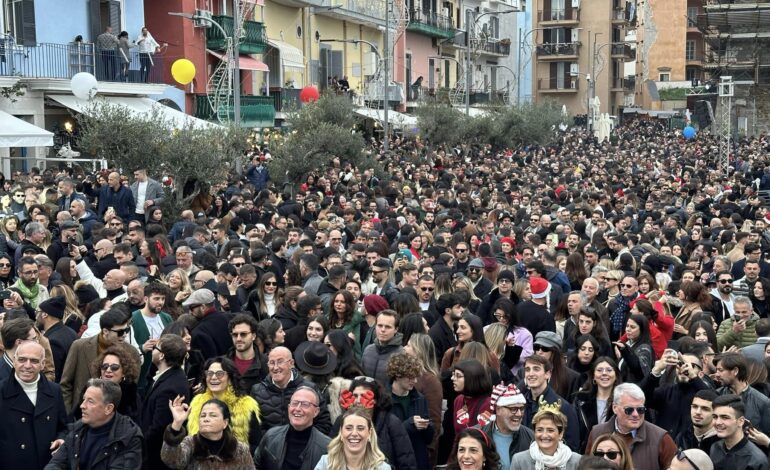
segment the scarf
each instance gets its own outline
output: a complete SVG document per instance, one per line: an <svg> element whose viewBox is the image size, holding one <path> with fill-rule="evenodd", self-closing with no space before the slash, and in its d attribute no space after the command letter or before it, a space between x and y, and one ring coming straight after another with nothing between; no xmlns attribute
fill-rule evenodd
<svg viewBox="0 0 770 470"><path fill-rule="evenodd" d="M617 297L618 305L611 315L610 319L612 331L617 334L618 334L624 330L626 319L626 313L630 311L630 303L631 299L620 295Z"/></svg>
<svg viewBox="0 0 770 470"><path fill-rule="evenodd" d="M33 287L29 288L19 279L14 285L19 291L23 299L33 308L37 308L39 302L38 298L40 291L40 284L36 283Z"/></svg>
<svg viewBox="0 0 770 470"><path fill-rule="evenodd" d="M567 464L572 456L572 451L568 446L560 442L554 455L550 456L544 455L540 450L536 442L532 442L529 448L529 454L535 463L535 470L543 470L546 468L552 468L565 469Z"/></svg>
<svg viewBox="0 0 770 470"><path fill-rule="evenodd" d="M256 416L259 421L260 409L256 401L248 395L238 397L235 393L232 385L229 384L225 392L219 399L228 405L231 416L229 426L237 440L248 445L249 439L251 420L252 415ZM199 428L199 420L200 414L203 404L215 397L210 391L206 391L194 397L190 406L190 413L187 426L189 435L197 435Z"/></svg>

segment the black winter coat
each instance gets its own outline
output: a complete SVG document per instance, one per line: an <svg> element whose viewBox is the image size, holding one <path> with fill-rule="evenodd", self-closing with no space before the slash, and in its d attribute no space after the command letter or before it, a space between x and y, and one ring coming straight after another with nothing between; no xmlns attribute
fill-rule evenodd
<svg viewBox="0 0 770 470"><path fill-rule="evenodd" d="M589 435L591 430L595 425L608 420L615 415L612 410L612 399L608 399L605 411L607 415L605 419L599 420L596 399L596 394L585 391L581 391L577 393L574 403L574 407L577 414L579 427L580 441L579 451L585 450Z"/></svg>
<svg viewBox="0 0 770 470"><path fill-rule="evenodd" d="M142 461L142 447L143 437L140 429L130 418L116 413L103 451L98 453L96 458L90 464L90 470L135 470L141 467ZM77 421L64 439L64 443L54 455L44 470L67 470L80 468L79 458L84 434L88 428L81 421Z"/></svg>
<svg viewBox="0 0 770 470"><path fill-rule="evenodd" d="M393 470L415 470L429 467L417 467L416 458L407 433L401 420L395 415L389 411L384 410L376 412L374 421L377 437L378 445ZM336 421L330 435L333 438L338 434L341 423L341 415Z"/></svg>
<svg viewBox="0 0 770 470"><path fill-rule="evenodd" d="M288 405L292 395L299 386L307 386L319 390L313 383L303 378L297 370L293 370L291 379L285 388L281 389L275 385L269 375L261 382L253 386L250 394L260 405L261 422L262 430L266 431L274 427L289 424L288 417ZM321 401L319 406L320 412L314 421L314 427L325 434L331 430L331 421L326 400L320 390Z"/></svg>
<svg viewBox="0 0 770 470"><path fill-rule="evenodd" d="M160 456L165 428L174 420L169 408L169 401L173 400L180 395L185 397L185 402L190 404L190 389L185 372L180 368L174 368L167 371L158 378L157 382L148 385L148 391L142 407L139 423L145 437L146 453L144 464L144 468L148 470L163 469L169 468L161 461Z"/></svg>
<svg viewBox="0 0 770 470"><path fill-rule="evenodd" d="M427 403L424 396L414 389L409 392L409 405L407 410L393 400L393 406L390 412L401 420L409 436L415 456L417 467L421 469L425 469L430 468L429 461L428 446L432 443L435 430L433 424L429 423L428 427L423 430L418 430L415 425L413 418L416 416L426 418L430 418Z"/></svg>
<svg viewBox="0 0 770 470"><path fill-rule="evenodd" d="M44 332L44 335L49 341L53 356L55 371L55 379L57 383L60 381L68 351L73 342L77 339L77 334L70 328L66 326L61 322L59 322Z"/></svg>
<svg viewBox="0 0 770 470"><path fill-rule="evenodd" d="M43 469L51 457L50 445L53 440L65 438L66 432L67 416L59 384L49 382L41 373L38 385L38 394L35 406L29 399L14 376L0 383L0 469Z"/></svg>
<svg viewBox="0 0 770 470"><path fill-rule="evenodd" d="M271 428L263 437L255 453L254 458L255 466L256 470L264 470L279 469L283 468L286 451L287 436L290 424ZM314 427L313 427L307 444L301 455L302 463L300 470L313 470L323 455L327 453L328 445L331 439Z"/></svg>
<svg viewBox="0 0 770 470"><path fill-rule="evenodd" d="M218 356L223 355L233 346L228 325L232 315L221 312L212 311L199 321L196 327L191 331L191 348L199 350L205 359L209 359Z"/></svg>

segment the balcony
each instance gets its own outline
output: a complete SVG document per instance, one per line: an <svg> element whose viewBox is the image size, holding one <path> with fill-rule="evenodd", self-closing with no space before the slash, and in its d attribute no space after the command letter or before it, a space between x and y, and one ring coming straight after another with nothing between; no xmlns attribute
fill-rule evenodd
<svg viewBox="0 0 770 470"><path fill-rule="evenodd" d="M612 24L619 25L623 25L628 23L627 13L625 9L612 9Z"/></svg>
<svg viewBox="0 0 770 470"><path fill-rule="evenodd" d="M410 22L407 27L407 31L418 33L433 37L444 39L450 39L454 37L455 31L453 28L451 18L431 12L425 12L421 10L410 10Z"/></svg>
<svg viewBox="0 0 770 470"><path fill-rule="evenodd" d="M630 44L626 43L615 43L611 45L611 51L610 51L612 59L622 59L626 61L630 61L635 60L635 51Z"/></svg>
<svg viewBox="0 0 770 470"><path fill-rule="evenodd" d="M509 56L511 47L510 40L506 39L502 39L490 38L486 39L478 38L474 38L471 42L471 46L474 50L491 55L502 56Z"/></svg>
<svg viewBox="0 0 770 470"><path fill-rule="evenodd" d="M576 77L572 77L568 76L563 79L556 78L544 79L538 79L538 91L542 93L576 93L579 88L580 80Z"/></svg>
<svg viewBox="0 0 770 470"><path fill-rule="evenodd" d="M631 92L635 91L636 82L636 78L632 76L630 76L623 79L623 86L624 90Z"/></svg>
<svg viewBox="0 0 770 470"><path fill-rule="evenodd" d="M690 53L686 53L686 66L698 67L702 67L704 64L704 54L700 52L694 52Z"/></svg>
<svg viewBox="0 0 770 470"><path fill-rule="evenodd" d="M241 54L262 54L267 50L268 46L267 34L264 26L262 23L251 21L244 21L244 37L240 38L239 50ZM206 29L206 47L211 50L222 51L226 49L226 38L222 36L222 32L217 27L210 27ZM211 19L221 25L229 37L232 37L233 31L233 17L229 16L213 16Z"/></svg>
<svg viewBox="0 0 770 470"><path fill-rule="evenodd" d="M541 26L549 26L574 25L579 23L580 19L580 10L577 8L572 8L568 9L562 9L542 10L538 11L538 20Z"/></svg>
<svg viewBox="0 0 770 470"><path fill-rule="evenodd" d="M577 58L580 45L580 42L573 42L569 43L550 43L542 44L537 46L537 54L539 59L544 60L556 60L575 59Z"/></svg>
<svg viewBox="0 0 770 470"><path fill-rule="evenodd" d="M613 78L610 85L611 91L616 92L622 92L627 90L624 78Z"/></svg>
<svg viewBox="0 0 770 470"><path fill-rule="evenodd" d="M123 68L119 54L116 50L98 51L93 43L73 43L67 44L43 43L32 46L15 45L7 40L0 42L0 50L4 51L3 59L0 63L0 76L14 76L23 78L68 80L80 72L92 73L100 82L107 82L141 84L164 84L164 71L177 57L169 57L158 53L152 56L149 68L142 72L140 55L136 49L129 50L127 67Z"/></svg>
<svg viewBox="0 0 770 470"><path fill-rule="evenodd" d="M336 18L340 20L347 21L366 26L373 27L385 25L386 8L386 4L385 0L323 0L320 6L325 7L318 10L315 14Z"/></svg>
<svg viewBox="0 0 770 470"><path fill-rule="evenodd" d="M241 127L274 127L276 111L274 107L274 101L273 97L258 96L241 96ZM201 119L212 121L216 120L216 114L209 101L207 95L203 94L196 95L194 116ZM227 106L230 119L234 119L234 107L232 103Z"/></svg>
<svg viewBox="0 0 770 470"><path fill-rule="evenodd" d="M276 112L280 112L285 113L299 110L302 104L299 98L301 89L272 87L270 90L270 94L273 101L273 106Z"/></svg>

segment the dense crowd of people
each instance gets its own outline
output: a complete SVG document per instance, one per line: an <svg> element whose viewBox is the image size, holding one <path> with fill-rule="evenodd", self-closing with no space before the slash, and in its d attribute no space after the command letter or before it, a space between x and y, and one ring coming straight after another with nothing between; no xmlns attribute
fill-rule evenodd
<svg viewBox="0 0 770 470"><path fill-rule="evenodd" d="M0 266L3 359L0 363L0 469L147 469L416 470L444 467L450 470L599 469L620 470L768 470L770 445L770 211L760 192L770 189L770 140L763 137L736 141L728 175L719 171L719 145L706 133L690 141L655 121L636 121L615 129L609 139L600 142L577 129L561 132L550 145L501 150L471 144L447 148L413 138L396 139L388 152L372 144L384 172L338 161L290 185L272 179L266 164L270 154L255 154L246 171L197 194L180 214L168 213L163 184L139 168L124 176L116 170L87 175L70 169L37 171L1 179Z"/></svg>

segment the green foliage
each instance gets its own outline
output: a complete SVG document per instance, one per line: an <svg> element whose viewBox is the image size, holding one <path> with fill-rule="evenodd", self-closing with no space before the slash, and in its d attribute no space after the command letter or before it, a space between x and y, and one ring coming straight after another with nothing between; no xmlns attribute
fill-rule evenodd
<svg viewBox="0 0 770 470"><path fill-rule="evenodd" d="M293 130L287 136L282 146L274 149L274 159L268 164L271 174L278 178L284 174L287 181L297 183L308 173L325 167L336 157L360 167L371 167L371 161L363 152L365 142L361 136L351 131L355 121L353 105L347 97L325 94L317 102L304 105L298 112L292 114L289 119Z"/></svg>
<svg viewBox="0 0 770 470"><path fill-rule="evenodd" d="M663 101L668 101L677 100L681 101L687 99L687 88L667 88L669 89L660 90L659 93L660 99Z"/></svg>
<svg viewBox="0 0 770 470"><path fill-rule="evenodd" d="M486 115L474 117L465 116L461 110L444 105L434 104L421 107L416 111L420 136L432 145L454 146L460 143L477 144L491 143L495 149L509 148L524 144L536 143L543 144L549 142L554 136L553 128L563 121L560 108L554 103L526 104L516 107L496 108L492 107L484 108Z"/></svg>
<svg viewBox="0 0 770 470"><path fill-rule="evenodd" d="M208 128L196 128L192 123L176 130L157 109L145 115L140 115L122 106L100 103L77 117L81 130L78 144L85 152L104 159L125 172L143 166L153 178L158 178L168 174L174 181L172 197L168 198L170 209L175 211L184 207L195 194L183 198L182 189L190 181L212 184L223 181L236 159L243 157L248 149L248 129L214 127Z"/></svg>

